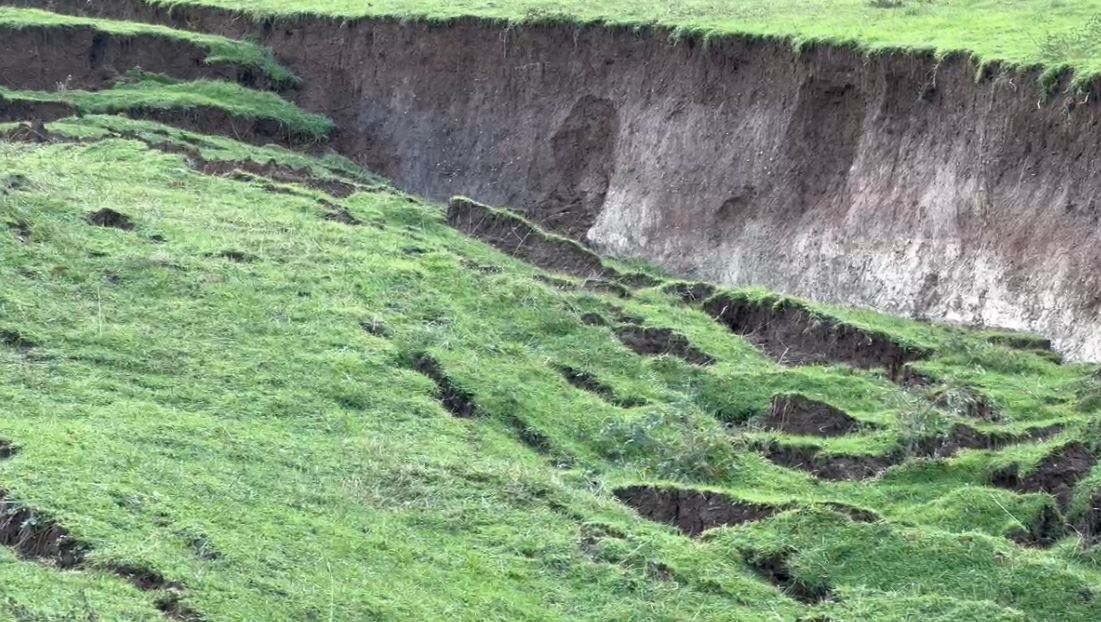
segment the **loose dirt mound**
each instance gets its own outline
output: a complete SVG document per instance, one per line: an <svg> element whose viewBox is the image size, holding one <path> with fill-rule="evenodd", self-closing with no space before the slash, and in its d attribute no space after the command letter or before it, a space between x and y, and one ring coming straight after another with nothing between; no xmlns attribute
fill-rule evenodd
<svg viewBox="0 0 1101 622"><path fill-rule="evenodd" d="M87 220L92 224L101 227L119 229L125 231L130 231L134 229L134 225L130 218L124 214L108 208L104 208L89 215Z"/></svg>
<svg viewBox="0 0 1101 622"><path fill-rule="evenodd" d="M682 359L696 365L707 366L714 364L716 359L699 350L692 345L686 337L666 328L647 328L630 325L622 325L613 330L624 346L643 356L656 356L671 355Z"/></svg>
<svg viewBox="0 0 1101 622"><path fill-rule="evenodd" d="M773 397L770 413L759 422L767 429L794 435L828 437L841 436L858 432L861 428L861 423L844 412L828 404L814 400L798 394L784 394Z"/></svg>
<svg viewBox="0 0 1101 622"><path fill-rule="evenodd" d="M618 273L604 266L599 257L574 241L545 233L519 216L505 211L488 207L460 197L451 199L447 216L448 223L463 233L487 243L501 251L541 268L582 278L613 279L618 278Z"/></svg>
<svg viewBox="0 0 1101 622"><path fill-rule="evenodd" d="M901 377L905 363L927 357L929 352L899 342L887 335L868 331L815 312L804 305L790 299L769 297L758 299L735 295L718 295L707 301L703 309L735 333L741 335L778 362L796 365L839 363L865 369L884 368L892 379Z"/></svg>
<svg viewBox="0 0 1101 622"><path fill-rule="evenodd" d="M1021 477L1019 466L1015 464L1000 470L992 474L991 483L995 486L1022 492L1045 492L1055 497L1061 508L1067 509L1077 483L1088 475L1097 462L1096 456L1086 447L1079 443L1070 443L1046 457L1028 475Z"/></svg>
<svg viewBox="0 0 1101 622"><path fill-rule="evenodd" d="M630 408L646 404L644 400L634 399L620 399L611 387L603 383L593 374L568 366L558 366L558 370L571 385L579 389L592 393L608 403L618 407Z"/></svg>
<svg viewBox="0 0 1101 622"><path fill-rule="evenodd" d="M168 75L180 80L215 79L234 81L253 88L272 88L270 82L265 75L248 68L227 64L206 64L208 50L193 43L176 38L150 35L133 35L122 37L91 28L70 26L63 28L0 28L0 84L13 89L52 91L62 88L73 90L97 90L111 87L127 72L134 69Z"/></svg>
<svg viewBox="0 0 1101 622"><path fill-rule="evenodd" d="M462 418L471 418L477 414L477 408L472 395L459 387L446 375L438 361L427 355L419 355L415 362L415 370L433 380L437 384L436 397L441 403L452 415Z"/></svg>
<svg viewBox="0 0 1101 622"><path fill-rule="evenodd" d="M783 508L738 501L720 493L676 488L661 488L646 486L633 486L615 490L614 495L623 503L633 508L642 516L651 520L675 526L688 536L696 536L709 529L722 526L762 520L775 514Z"/></svg>

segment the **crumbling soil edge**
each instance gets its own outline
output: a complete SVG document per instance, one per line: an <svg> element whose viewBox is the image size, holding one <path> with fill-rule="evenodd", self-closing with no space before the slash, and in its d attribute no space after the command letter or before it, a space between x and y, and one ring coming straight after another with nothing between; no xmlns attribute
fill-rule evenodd
<svg viewBox="0 0 1101 622"><path fill-rule="evenodd" d="M675 526L687 536L695 537L710 529L762 520L782 511L783 507L751 503L734 499L721 493L682 488L637 485L620 488L613 491L613 495L622 503L632 508L646 519Z"/></svg>

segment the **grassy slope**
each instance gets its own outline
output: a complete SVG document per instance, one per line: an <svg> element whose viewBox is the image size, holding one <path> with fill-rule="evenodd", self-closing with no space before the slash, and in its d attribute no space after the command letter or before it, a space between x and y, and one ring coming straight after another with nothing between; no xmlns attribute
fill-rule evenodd
<svg viewBox="0 0 1101 622"><path fill-rule="evenodd" d="M152 2L206 4L264 15L309 13L328 14L342 17L391 16L444 19L470 15L515 21L540 20L602 22L617 24L661 24L682 29L715 33L742 33L790 37L799 42L818 41L853 43L871 50L902 48L933 49L941 52L967 51L986 61L1000 61L1018 65L1069 66L1088 76L1101 72L1101 8L1092 0L885 0L881 3L870 0L711 0L604 0L595 3L576 0L454 0L446 3L429 0L308 0L148 0Z"/></svg>
<svg viewBox="0 0 1101 622"><path fill-rule="evenodd" d="M925 368L991 393L1012 425L1061 420L1069 432L1045 445L966 453L951 461L913 461L874 483L824 483L767 462L743 444L761 434L743 425L779 391L802 391L885 427L883 432L825 442L838 453L881 453L956 418L944 411L927 421L921 401L875 374L830 367L780 368L704 315L653 289L627 300L553 290L534 278L539 272L451 231L437 208L379 188L339 202L366 224L354 228L324 221L320 194L271 194L257 185L196 174L180 158L109 136L113 131L202 145L204 155L301 165L304 155L205 138L123 119L91 118L52 127L99 141L83 145L0 145L0 326L38 344L27 352L0 346L0 437L20 445L21 454L0 464L0 488L52 515L95 547L92 563L127 562L150 566L189 586L186 600L213 620L788 620L818 612L837 620L1097 620L1101 603L1090 591L1101 577L1093 555L1071 538L1050 551L1025 550L1006 539L1051 501L984 486L990 470L1013 457L1035 462L1042 448L1082 435L1092 417L1073 394L1090 370L987 344L983 336L858 313L860 321L942 350ZM158 619L149 596L97 571L61 573L0 551L0 612L55 621L94 610L103 619ZM692 482L752 500L794 504L784 515L695 541L638 517L610 497L614 485L646 481ZM611 313L613 304L655 326L673 326L720 362L707 370L666 358L642 358L623 348L608 329L583 325L582 312ZM841 599L814 609L782 596L742 564L743 551L769 551L795 548L794 571L807 584L830 584ZM454 419L433 398L433 383L409 369L414 354L428 351L475 397L483 416L472 421ZM644 399L645 406L621 409L567 385L553 367L560 363L588 369L620 394ZM105 206L125 212L137 222L133 233L92 227L84 216ZM888 520L858 525L817 505L827 500L873 508ZM519 442L516 427L536 430L551 447L545 456ZM314 161L315 170L348 178L347 163ZM364 323L386 325L388 338L364 333ZM252 261L230 262L224 251L244 252ZM25 243L2 226L30 232Z"/></svg>
<svg viewBox="0 0 1101 622"><path fill-rule="evenodd" d="M204 61L209 64L230 64L257 70L270 78L275 84L292 85L300 80L275 60L269 51L255 44L217 36L140 23L69 16L39 10L8 7L0 7L0 29L39 29L90 28L119 37L153 36L190 42L207 49L210 55Z"/></svg>

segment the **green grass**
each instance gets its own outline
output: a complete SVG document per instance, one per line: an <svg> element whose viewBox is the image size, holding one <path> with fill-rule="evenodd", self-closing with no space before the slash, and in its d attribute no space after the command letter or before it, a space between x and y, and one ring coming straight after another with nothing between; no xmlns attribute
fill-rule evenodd
<svg viewBox="0 0 1101 622"><path fill-rule="evenodd" d="M291 86L299 83L299 78L279 63L267 49L252 43L211 35L141 23L70 16L38 10L9 7L0 7L0 29L16 30L23 29L46 29L89 28L123 38L144 37L157 37L191 43L206 49L209 53L204 62L211 65L227 64L256 70L271 79L276 85Z"/></svg>
<svg viewBox="0 0 1101 622"><path fill-rule="evenodd" d="M1007 540L1052 505L1047 495L1021 495L985 485L991 471L1013 460L1031 466L1049 448L1093 430L1074 390L1095 371L989 343L986 335L822 307L818 310L938 349L922 368L992 395L1005 416L1004 428L1058 420L1069 427L1064 440L994 452L970 451L948 461L913 460L872 482L825 482L772 464L747 446L763 433L752 425L774 394L795 391L834 404L882 431L830 440L772 436L782 443L815 443L834 453L886 453L907 435L901 417L923 399L872 373L836 366L780 367L708 317L654 288L625 299L553 289L535 278L543 273L447 228L440 208L376 186L339 201L304 187L276 195L258 183L199 175L180 157L147 147L164 141L194 146L211 159L274 161L366 185L375 178L351 165L115 117L92 116L49 125L86 143L0 145L0 327L38 345L26 351L0 345L0 436L22 449L0 465L0 489L55 518L94 548L88 569L63 573L0 549L0 618L158 620L153 598L99 569L118 562L148 566L187 586L185 601L213 620L720 620L773 621L827 616L835 621L1096 620L1101 601L1091 596L1101 570L1073 535L1051 550L1028 550ZM641 482L699 486L791 509L763 522L718 530L697 542L642 518L613 499L614 487ZM616 309L682 333L719 362L705 369L675 359L636 356L607 329L582 323L584 312L612 316ZM800 583L829 585L838 599L815 607L796 602L758 578L744 561L758 552L792 549L792 570ZM425 351L477 402L479 417L459 421L439 406L432 382L409 367ZM559 364L587 370L616 391L646 404L622 409L565 383ZM131 232L90 226L85 216L103 208L117 209L135 220ZM820 505L835 501L874 510L884 521L858 525ZM323 218L328 203L339 203L365 224L352 228ZM537 433L548 445L542 454L521 442L518 429ZM386 326L384 338L366 333L363 323ZM241 252L249 261L231 262L225 251Z"/></svg>
<svg viewBox="0 0 1101 622"><path fill-rule="evenodd" d="M81 113L90 114L123 113L137 109L186 112L201 108L210 108L222 110L234 117L251 120L257 119L274 121L284 128L287 133L299 140L323 141L328 138L334 127L332 121L323 116L306 112L274 93L252 90L230 82L202 80L185 82L177 82L162 76L134 73L125 81L103 91L86 91L76 90L51 92L35 91L15 91L0 87L0 97L17 102L57 102L72 105Z"/></svg>
<svg viewBox="0 0 1101 622"><path fill-rule="evenodd" d="M1085 78L1101 72L1101 9L1093 0L902 0L880 3L867 0L673 0L664 3L651 0L607 0L600 2L582 2L578 0L456 0L444 3L425 0L309 0L146 0L164 4L206 4L263 16L311 13L344 17L392 17L438 20L469 16L511 21L595 22L631 26L657 24L685 31L714 35L737 34L790 38L798 45L819 42L855 45L872 52L900 49L934 50L940 53L963 52L975 55L982 62L996 61L1017 66L1071 67Z"/></svg>

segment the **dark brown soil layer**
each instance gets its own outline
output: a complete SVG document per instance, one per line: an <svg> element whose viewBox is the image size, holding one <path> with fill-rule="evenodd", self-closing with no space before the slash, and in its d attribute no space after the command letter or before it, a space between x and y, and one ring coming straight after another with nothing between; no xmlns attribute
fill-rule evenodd
<svg viewBox="0 0 1101 622"><path fill-rule="evenodd" d="M1043 94L1037 73L996 66L977 67L965 54L941 58L931 52L866 53L848 46L810 45L794 55L788 41L732 36L702 44L690 35L671 45L668 30L559 25L515 26L470 18L439 24L379 19L346 20L316 16L257 21L225 9L123 0L51 0L55 10L153 22L236 37L253 36L309 79L297 98L305 108L331 116L341 129L338 148L406 189L440 201L457 193L520 209L532 220L576 236L614 254L645 257L677 275L732 285L754 284L823 302L876 308L880 311L1040 332L1077 358L1100 358L1101 229L1096 170L1087 155L1101 150L1101 134L1083 130L1101 123L1101 96L1081 97L1064 83ZM11 0L40 7L46 0Z"/></svg>
<svg viewBox="0 0 1101 622"><path fill-rule="evenodd" d="M112 87L126 72L134 69L163 74L182 80L213 79L232 81L254 88L271 88L268 77L250 68L225 64L209 65L204 62L209 53L205 48L180 39L152 35L120 36L84 27L42 28L0 28L0 85L17 90L55 91L59 88L74 90L98 90Z"/></svg>
<svg viewBox="0 0 1101 622"><path fill-rule="evenodd" d="M13 100L0 95L0 122L34 121L41 123L49 122L76 115L77 111L74 107L68 104L52 102L30 102L19 100Z"/></svg>
<svg viewBox="0 0 1101 622"><path fill-rule="evenodd" d="M769 414L759 422L764 428L793 435L828 437L841 436L858 432L861 428L861 423L844 412L828 404L814 400L798 394L785 394L774 396Z"/></svg>
<svg viewBox="0 0 1101 622"><path fill-rule="evenodd" d="M901 378L905 363L927 357L929 352L900 343L888 335L868 331L815 312L794 300L783 298L769 298L757 299L730 294L712 297L704 306L704 310L735 333L744 337L773 359L784 364L797 365L822 364L844 364L863 369L883 368L892 379Z"/></svg>
<svg viewBox="0 0 1101 622"><path fill-rule="evenodd" d="M462 418L471 418L477 414L477 408L472 394L457 386L444 372L438 361L428 355L419 355L416 360L414 366L417 371L433 380L437 384L436 397L441 403L452 415Z"/></svg>
<svg viewBox="0 0 1101 622"><path fill-rule="evenodd" d="M1021 475L1019 466L1015 464L991 474L991 483L997 487L1006 488L1020 492L1044 492L1053 495L1063 509L1067 508L1078 482L1087 476L1097 462L1097 457L1090 450L1080 443L1070 443L1057 450L1044 459L1027 475Z"/></svg>
<svg viewBox="0 0 1101 622"><path fill-rule="evenodd" d="M707 366L714 364L716 359L699 350L690 343L687 338L667 328L651 328L624 324L614 329L616 335L624 345L638 354L645 356L658 356L671 355L696 365Z"/></svg>
<svg viewBox="0 0 1101 622"><path fill-rule="evenodd" d="M0 490L0 545L13 549L18 556L25 559L50 563L62 569L69 569L77 567L82 564L89 547L73 538L66 529L48 517L11 499Z"/></svg>
<svg viewBox="0 0 1101 622"><path fill-rule="evenodd" d="M633 486L615 490L614 494L621 502L633 508L642 516L651 520L673 525L689 536L697 536L707 530L722 526L762 520L777 513L781 508L738 501L720 493L677 488L661 488L646 486Z"/></svg>

